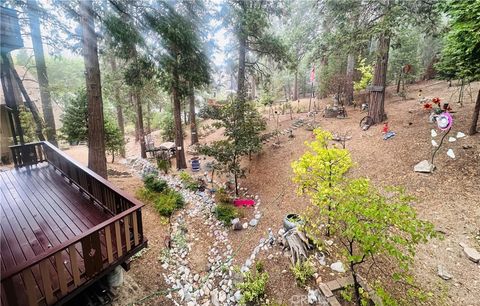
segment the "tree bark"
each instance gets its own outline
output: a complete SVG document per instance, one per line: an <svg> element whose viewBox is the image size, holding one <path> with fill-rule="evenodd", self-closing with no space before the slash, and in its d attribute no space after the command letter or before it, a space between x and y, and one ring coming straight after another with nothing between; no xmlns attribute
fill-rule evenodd
<svg viewBox="0 0 480 306"><path fill-rule="evenodd" d="M178 73L175 69L173 72L174 84L175 84L172 89L173 104L173 108L175 127L175 134L176 156L176 165L177 169L186 169L187 167L184 150L183 137L182 123L181 112L181 103L178 91L176 86L178 86L179 82L179 77Z"/></svg>
<svg viewBox="0 0 480 306"><path fill-rule="evenodd" d="M147 99L147 114L146 118L147 124L147 133L145 134L151 134L151 103L149 99Z"/></svg>
<svg viewBox="0 0 480 306"><path fill-rule="evenodd" d="M477 92L477 97L473 115L472 118L472 122L469 131L469 135L473 135L477 133L477 126L479 117L480 109L480 89L478 93Z"/></svg>
<svg viewBox="0 0 480 306"><path fill-rule="evenodd" d="M80 0L80 14L81 18L83 53L85 66L86 80L86 87L88 102L88 144L89 150L88 163L88 167L104 178L107 178L107 170L105 152L105 143L104 126L103 105L101 83L98 55L97 39L95 31L93 7L91 0Z"/></svg>
<svg viewBox="0 0 480 306"><path fill-rule="evenodd" d="M50 94L49 88L49 84L44 54L38 12L39 9L36 0L28 0L27 3L30 29L37 73L37 77L39 84L43 115L45 123L47 140L54 145L58 146L56 135L56 129Z"/></svg>
<svg viewBox="0 0 480 306"><path fill-rule="evenodd" d="M385 93L386 80L386 76L388 61L389 52L390 38L385 35L385 33L381 33L379 40L379 45L377 59L375 69L374 76L372 84L375 90L371 94L371 101L369 107L369 111L368 115L372 118L374 123L376 124L384 121L385 117L384 107ZM380 87L381 89L377 91L374 87Z"/></svg>
<svg viewBox="0 0 480 306"><path fill-rule="evenodd" d="M237 93L238 103L243 104L246 102L245 76L245 72L246 50L246 38L243 34L239 34L239 63L238 72L237 89Z"/></svg>
<svg viewBox="0 0 480 306"><path fill-rule="evenodd" d="M6 53L1 53L1 71L0 75L2 88L4 94L5 100L7 106L12 109L12 116L10 122L14 144L18 145L17 136L21 145L25 144L24 139L24 135L19 116L19 113L17 99L15 96L13 78L12 68L10 59Z"/></svg>
<svg viewBox="0 0 480 306"><path fill-rule="evenodd" d="M294 83L294 89L293 96L293 100L297 100L298 98L298 70L295 70Z"/></svg>
<svg viewBox="0 0 480 306"><path fill-rule="evenodd" d="M251 87L252 91L251 89L251 99L254 100L256 99L256 80L255 75L252 75L251 78L251 82L252 82Z"/></svg>
<svg viewBox="0 0 480 306"><path fill-rule="evenodd" d="M199 142L197 130L196 120L195 107L195 99L194 88L191 83L190 86L189 106L190 116L190 121L191 141L191 145L193 145Z"/></svg>
<svg viewBox="0 0 480 306"><path fill-rule="evenodd" d="M138 132L138 136L140 144L141 154L141 158L146 158L146 150L145 135L143 121L143 112L140 93L138 89L131 89L133 90L133 94L132 96L136 111L136 115Z"/></svg>
<svg viewBox="0 0 480 306"><path fill-rule="evenodd" d="M30 98L24 85L17 72L11 63L12 63L11 59L7 56L8 63L10 67L13 76L18 86L18 89L14 87L14 91L19 89L21 94L25 100L25 104L32 114L32 116L36 126L36 132L35 130L37 136L40 141L46 141L42 131L44 125L42 119L39 114L39 112L35 104Z"/></svg>
<svg viewBox="0 0 480 306"><path fill-rule="evenodd" d="M346 88L345 92L346 98L346 105L352 105L353 103L353 96L354 92L353 81L354 68L355 64L354 53L350 52L347 57L346 81Z"/></svg>
<svg viewBox="0 0 480 306"><path fill-rule="evenodd" d="M400 88L402 79L402 70L400 70L400 71L397 82L396 93L398 94L400 92Z"/></svg>
<svg viewBox="0 0 480 306"><path fill-rule="evenodd" d="M122 102L120 96L120 89L118 86L114 86L114 93L116 111L117 117L117 121L122 137L122 139L125 139L125 131L124 120ZM118 72L115 58L111 57L110 61L111 67L113 74L119 73ZM120 153L121 157L125 158L125 148L123 145L121 149L120 148Z"/></svg>

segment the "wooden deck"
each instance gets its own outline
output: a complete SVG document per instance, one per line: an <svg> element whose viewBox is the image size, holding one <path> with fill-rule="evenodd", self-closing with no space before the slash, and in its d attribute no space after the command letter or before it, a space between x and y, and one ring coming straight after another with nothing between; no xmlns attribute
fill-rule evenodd
<svg viewBox="0 0 480 306"><path fill-rule="evenodd" d="M63 302L131 256L146 245L146 240L143 236L141 222L141 204L123 194L114 187L91 171L71 160L59 150L46 143L35 143L26 148L16 147L12 150L18 168L0 173L1 233L0 239L1 263L1 305L49 305Z"/></svg>
<svg viewBox="0 0 480 306"><path fill-rule="evenodd" d="M62 176L56 172L53 167L44 162L30 168L22 168L10 171L0 172L1 231L1 274L5 273L9 269L25 262L28 258L48 252L50 248L67 241L110 218L112 214L105 212L98 207L91 205L89 200L81 194L79 190L68 184Z"/></svg>

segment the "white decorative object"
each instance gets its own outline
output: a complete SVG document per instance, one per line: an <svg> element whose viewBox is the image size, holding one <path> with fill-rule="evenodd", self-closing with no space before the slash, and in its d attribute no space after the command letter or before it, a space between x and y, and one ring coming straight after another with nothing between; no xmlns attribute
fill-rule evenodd
<svg viewBox="0 0 480 306"><path fill-rule="evenodd" d="M433 129L431 129L431 137L436 137L437 136L437 132Z"/></svg>
<svg viewBox="0 0 480 306"><path fill-rule="evenodd" d="M427 160L423 160L416 165L414 167L414 171L416 172L427 173L432 173L434 169L436 167Z"/></svg>
<svg viewBox="0 0 480 306"><path fill-rule="evenodd" d="M453 159L455 158L455 155L453 150L452 149L448 149L447 154L447 155Z"/></svg>
<svg viewBox="0 0 480 306"><path fill-rule="evenodd" d="M448 140L450 142L454 142L457 140L455 139L457 138L453 137L450 136Z"/></svg>
<svg viewBox="0 0 480 306"><path fill-rule="evenodd" d="M434 140L432 138L431 142L433 147L438 147L438 143Z"/></svg>
<svg viewBox="0 0 480 306"><path fill-rule="evenodd" d="M462 138L466 136L465 134L461 132L457 132L456 138Z"/></svg>

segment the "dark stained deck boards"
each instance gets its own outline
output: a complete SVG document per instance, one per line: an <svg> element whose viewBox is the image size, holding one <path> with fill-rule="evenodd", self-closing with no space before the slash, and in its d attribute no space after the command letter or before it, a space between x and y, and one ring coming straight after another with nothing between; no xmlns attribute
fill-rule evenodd
<svg viewBox="0 0 480 306"><path fill-rule="evenodd" d="M108 219L112 216L94 205L75 188L66 182L64 178L46 163L41 163L34 166L17 169L0 173L0 198L2 213L2 222L1 231L2 237L1 244L2 256L1 272L12 268L12 262L17 265L37 255L47 252L51 248L79 235L98 224ZM53 259L50 265L50 269L55 269ZM81 249L76 251L81 255ZM70 267L66 265L68 271Z"/></svg>

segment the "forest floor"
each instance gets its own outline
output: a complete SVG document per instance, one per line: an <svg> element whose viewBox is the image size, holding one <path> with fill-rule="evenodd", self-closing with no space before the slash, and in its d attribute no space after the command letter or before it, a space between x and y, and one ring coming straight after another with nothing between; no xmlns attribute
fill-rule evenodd
<svg viewBox="0 0 480 306"><path fill-rule="evenodd" d="M420 218L431 221L439 232L444 233L444 239L434 239L418 247L414 265L416 280L421 287L433 293L435 297L424 304L430 305L479 305L480 279L480 266L467 259L459 243L465 243L480 250L480 190L478 181L480 177L480 134L459 138L454 142L445 141L435 160L437 168L433 174L414 173L413 168L419 161L431 158L432 149L430 132L433 126L428 120L428 114L418 101L418 90L422 89L425 97L439 97L444 101L449 101L454 112L454 122L450 136L456 137L457 132L467 133L474 105L467 93L463 108L453 102L458 94L458 87L449 88L446 82L430 81L408 86L406 100L388 92L385 105L390 129L396 132L396 137L383 141L382 126L374 126L365 132L360 129L359 122L366 113L352 107L347 107L348 119L329 119L316 115L316 122L321 128L340 135L348 134L352 138L345 143L356 165L348 174L353 177L368 177L376 186L403 185L408 192L416 197L414 206ZM266 237L270 227L275 234L281 226L284 216L289 213L302 213L309 203L307 199L297 196L292 181L291 162L299 158L305 150L304 142L313 140L313 133L302 127L293 131L294 137L280 136L280 146L272 146L272 142L265 144L262 152L245 163L248 168L245 179L241 179L241 186L248 188L248 194L259 196L262 203L259 209L262 216L257 226L240 231L229 231L229 238L234 249L234 264L241 266L250 255L260 239ZM149 248L133 262L127 276L128 282L118 301L118 305L138 304L159 305L173 305L172 301L165 298L163 292L167 287L162 276L164 271L159 262L168 228L164 220L147 204L143 211L144 232L149 240ZM288 304L292 296L305 295L306 291L297 286L289 269L289 259L278 249L270 254L262 251L259 256L270 276L267 293L269 298ZM124 190L134 195L143 184L121 160L109 165L110 173L109 180ZM289 113L279 116L279 130L289 128L296 119L302 118L310 120L305 112L308 107L309 99L301 99L300 103L292 103L295 109L292 120ZM65 152L80 161L86 163L87 150L84 146L70 147ZM204 255L203 249L211 243L211 238L206 236L197 242L192 254L200 258ZM441 265L454 277L446 282L437 275L437 265ZM139 156L138 145L132 141L127 144L127 156ZM325 282L336 276L327 266L318 272ZM218 130L203 138L199 142L204 143L222 138L222 132ZM244 209L242 223L253 219L253 209ZM332 103L331 97L318 102L319 110ZM268 120L268 131L276 129L276 120ZM478 91L480 83L474 83L471 90L474 96ZM450 148L455 152L455 159L448 157L446 151ZM154 132L156 146L161 142L158 133ZM329 258L328 264L342 258ZM296 113L298 105L304 112ZM189 143L188 134L184 143Z"/></svg>

